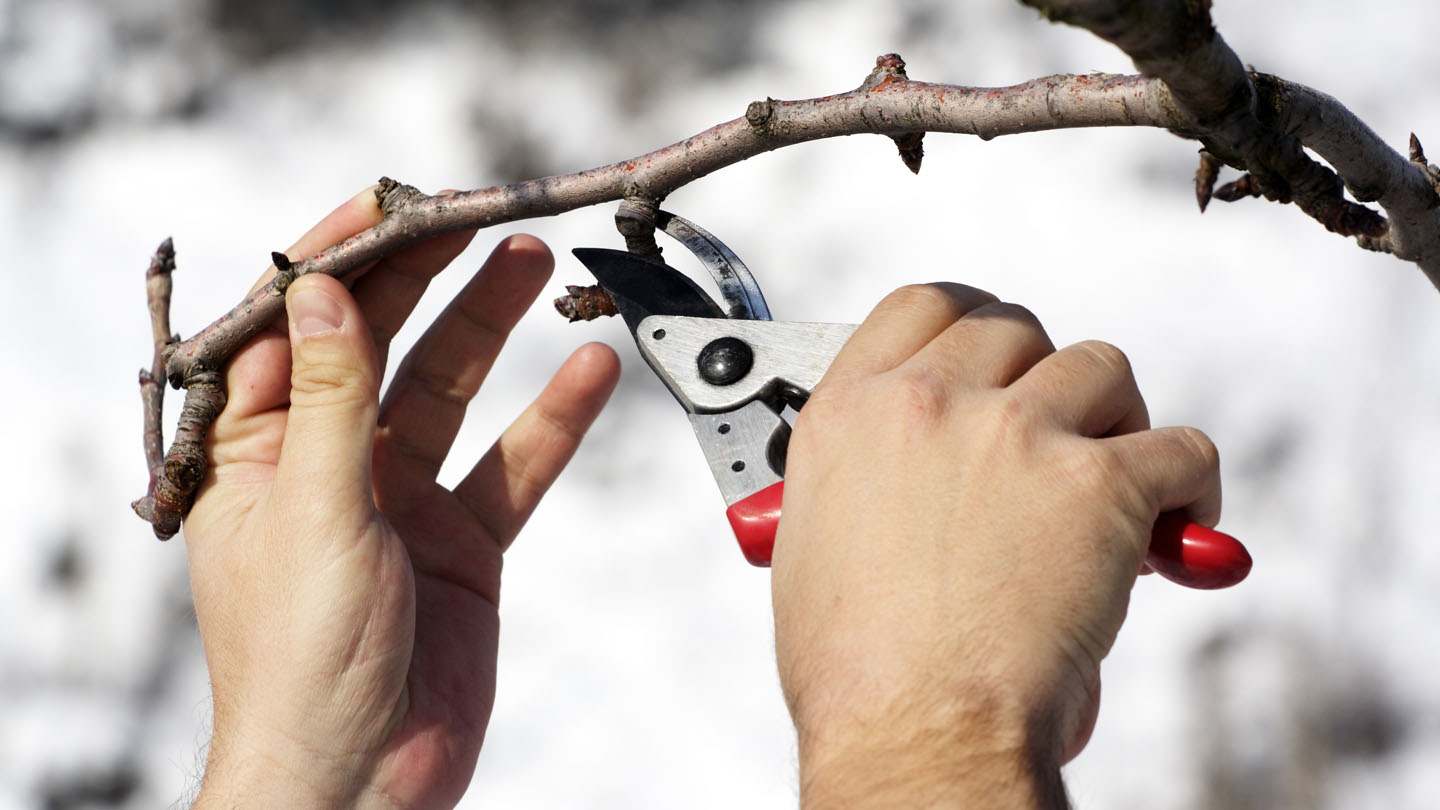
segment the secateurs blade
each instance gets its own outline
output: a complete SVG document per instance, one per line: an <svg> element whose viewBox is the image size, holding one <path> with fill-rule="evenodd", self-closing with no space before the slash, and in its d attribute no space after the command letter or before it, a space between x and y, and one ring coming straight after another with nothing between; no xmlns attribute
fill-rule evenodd
<svg viewBox="0 0 1440 810"><path fill-rule="evenodd" d="M685 245L713 277L726 306L716 303L695 281L661 261L630 252L598 248L576 248L573 252L611 297L648 365L683 407L726 504L727 515L745 558L754 565L768 567L780 515L790 427L783 414L787 406L799 411L856 325L775 321L751 272L727 246L692 221L661 211L655 225ZM1250 571L1251 558L1237 539L1168 513L1156 522L1147 563L1162 576L1194 588L1219 588L1239 583Z"/></svg>

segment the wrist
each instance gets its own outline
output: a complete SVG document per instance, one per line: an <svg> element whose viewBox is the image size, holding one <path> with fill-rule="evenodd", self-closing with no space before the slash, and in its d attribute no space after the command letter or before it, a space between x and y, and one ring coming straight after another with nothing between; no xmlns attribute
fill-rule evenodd
<svg viewBox="0 0 1440 810"><path fill-rule="evenodd" d="M801 807L805 810L863 810L898 807L1015 810L1064 810L1068 805L1059 771L1060 762L1051 725L1024 705L1009 705L992 696L963 708L920 704L845 718L834 712L823 723L798 724Z"/></svg>
<svg viewBox="0 0 1440 810"><path fill-rule="evenodd" d="M217 734L212 741L199 794L192 810L233 810L237 808L285 807L300 810L347 810L361 806L360 798L368 781L361 762L343 762L321 756L292 739L271 737L264 739Z"/></svg>
<svg viewBox="0 0 1440 810"><path fill-rule="evenodd" d="M337 810L351 806L344 794L298 767L261 755L220 759L211 756L207 762L206 771L199 794L191 810L233 810L240 808L284 807L300 810Z"/></svg>

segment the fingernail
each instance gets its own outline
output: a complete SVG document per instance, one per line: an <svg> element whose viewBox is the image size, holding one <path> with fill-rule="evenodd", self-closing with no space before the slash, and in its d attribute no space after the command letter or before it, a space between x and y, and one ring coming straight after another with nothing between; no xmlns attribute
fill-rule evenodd
<svg viewBox="0 0 1440 810"><path fill-rule="evenodd" d="M344 324L344 313L338 302L322 291L306 287L292 292L288 302L291 335L303 338L316 336L339 329Z"/></svg>

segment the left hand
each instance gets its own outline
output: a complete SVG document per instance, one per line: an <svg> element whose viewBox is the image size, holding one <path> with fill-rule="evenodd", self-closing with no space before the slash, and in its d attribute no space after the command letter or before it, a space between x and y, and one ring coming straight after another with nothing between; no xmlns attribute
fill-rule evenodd
<svg viewBox="0 0 1440 810"><path fill-rule="evenodd" d="M214 733L201 795L195 806L354 807L450 807L460 798L472 774L494 701L502 555L573 453L619 378L615 353L600 344L582 347L561 368L546 388L452 491L435 482L466 411L511 330L548 279L554 261L544 244L526 235L507 238L402 362L382 404L377 398L388 346L432 278L467 246L473 232L428 240L379 261L349 289L333 278L317 275L298 278L287 292L288 321L266 330L232 359L227 372L228 405L211 430L212 471L185 525L194 601L214 693ZM293 259L308 256L381 220L369 190L336 210L287 252Z"/></svg>

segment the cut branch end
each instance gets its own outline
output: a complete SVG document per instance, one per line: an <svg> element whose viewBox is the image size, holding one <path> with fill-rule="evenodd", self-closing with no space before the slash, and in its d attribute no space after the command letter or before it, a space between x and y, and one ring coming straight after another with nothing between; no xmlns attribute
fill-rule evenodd
<svg viewBox="0 0 1440 810"><path fill-rule="evenodd" d="M613 300L604 289L597 285L590 286L566 285L567 295L556 298L554 304L556 310L570 322L589 321L618 314L618 310Z"/></svg>

